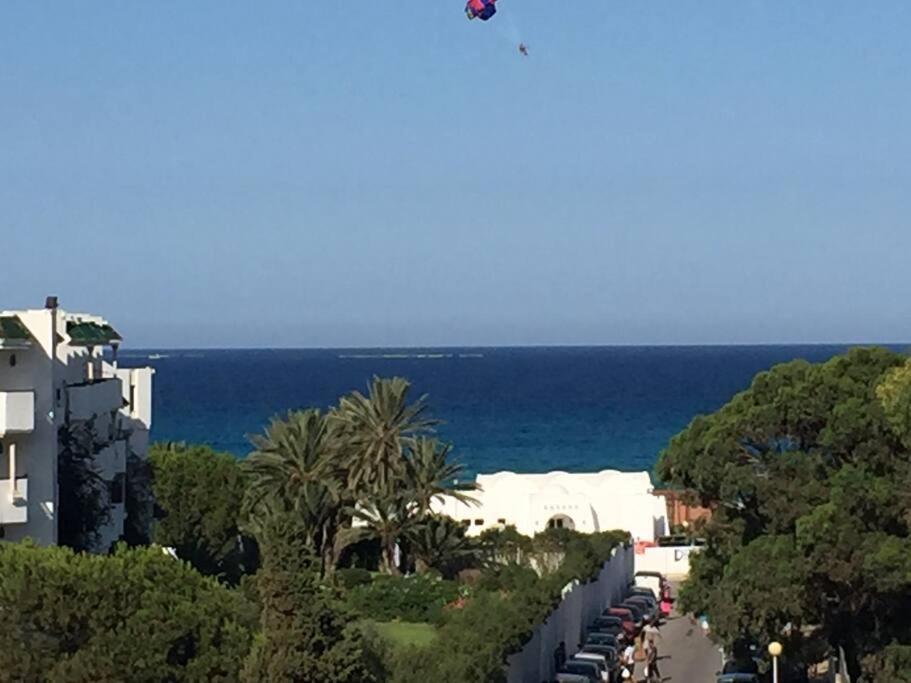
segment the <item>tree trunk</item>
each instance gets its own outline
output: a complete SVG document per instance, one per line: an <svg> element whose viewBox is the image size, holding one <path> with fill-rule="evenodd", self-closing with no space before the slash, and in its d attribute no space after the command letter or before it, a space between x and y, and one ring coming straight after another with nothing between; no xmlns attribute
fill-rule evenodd
<svg viewBox="0 0 911 683"><path fill-rule="evenodd" d="M388 574L394 576L399 576L400 572L395 560L395 538L386 538L383 543L384 553L384 571Z"/></svg>

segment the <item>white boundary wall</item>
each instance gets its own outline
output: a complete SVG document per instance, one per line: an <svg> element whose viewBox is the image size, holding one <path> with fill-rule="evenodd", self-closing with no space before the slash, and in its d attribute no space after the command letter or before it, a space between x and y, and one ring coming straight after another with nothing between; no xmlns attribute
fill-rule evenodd
<svg viewBox="0 0 911 683"><path fill-rule="evenodd" d="M700 551L700 546L669 546L665 547L646 547L642 553L635 554L635 571L652 571L659 572L671 579L682 579L687 577L689 573L691 553Z"/></svg>
<svg viewBox="0 0 911 683"><path fill-rule="evenodd" d="M597 580L584 584L572 584L565 589L562 601L543 623L537 626L532 637L520 652L511 655L508 659L507 683L540 683L552 681L556 674L554 654L560 643L564 643L567 657L572 656L580 649L586 627L607 606L623 599L632 580L634 568L634 552L631 546L615 548L611 559L603 565Z"/></svg>

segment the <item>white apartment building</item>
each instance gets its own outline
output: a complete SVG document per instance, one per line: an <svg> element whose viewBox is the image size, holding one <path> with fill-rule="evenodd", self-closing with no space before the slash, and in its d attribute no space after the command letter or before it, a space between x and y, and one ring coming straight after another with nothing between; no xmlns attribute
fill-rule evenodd
<svg viewBox="0 0 911 683"><path fill-rule="evenodd" d="M506 471L476 477L480 490L474 493L475 504L466 504L450 497L433 501L433 511L453 517L466 526L468 535L477 535L487 529L513 526L522 534L531 536L548 528L567 528L586 533L614 530L628 530L635 541L651 541L668 533L667 506L664 496L655 495L648 472L622 472L614 470L605 470L595 473L570 473L559 471L540 474L523 474Z"/></svg>
<svg viewBox="0 0 911 683"><path fill-rule="evenodd" d="M89 434L90 450L94 457L94 468L106 484L107 500L111 513L109 523L102 529L98 550L103 551L123 533L126 472L129 455L145 458L151 423L151 388L153 368L119 369L116 360L121 337L105 319L96 316L67 312L59 308L55 297L49 297L44 309L0 312L0 538L14 542L28 537L43 545L57 543L59 497L58 460L62 434ZM106 350L111 361L103 360Z"/></svg>

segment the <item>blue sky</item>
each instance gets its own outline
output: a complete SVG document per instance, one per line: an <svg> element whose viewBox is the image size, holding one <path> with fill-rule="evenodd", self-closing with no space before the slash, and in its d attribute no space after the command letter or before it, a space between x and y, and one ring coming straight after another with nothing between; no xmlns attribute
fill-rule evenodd
<svg viewBox="0 0 911 683"><path fill-rule="evenodd" d="M911 2L886 0L623 2L612 0L501 0L501 12L488 25L464 20L461 0L398 2L45 2L30 0L0 4L0 299L0 307L33 307L55 292L67 308L101 312L117 324L132 346L303 346L910 341L911 319ZM532 56L523 60L515 47L527 41Z"/></svg>

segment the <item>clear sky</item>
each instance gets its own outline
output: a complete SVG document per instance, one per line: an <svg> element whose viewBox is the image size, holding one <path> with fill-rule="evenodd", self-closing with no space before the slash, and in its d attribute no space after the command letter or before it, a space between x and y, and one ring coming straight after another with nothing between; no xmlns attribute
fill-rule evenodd
<svg viewBox="0 0 911 683"><path fill-rule="evenodd" d="M228 1L78 2L6 1L0 12L0 308L35 307L54 292L66 308L103 313L137 346L306 346L911 341L911 4L905 0L730 1L500 0L500 12L488 25L464 19L461 0L232 2ZM529 58L517 54L519 39L529 44Z"/></svg>

